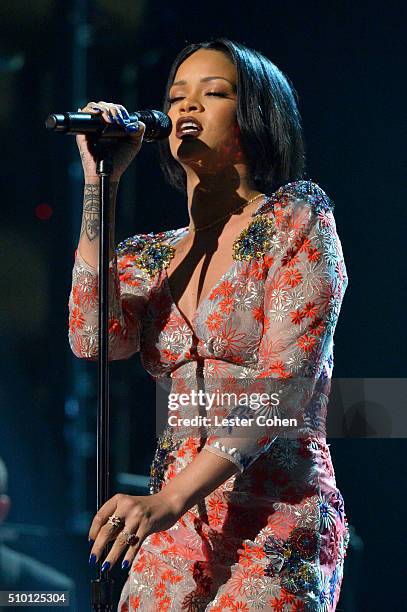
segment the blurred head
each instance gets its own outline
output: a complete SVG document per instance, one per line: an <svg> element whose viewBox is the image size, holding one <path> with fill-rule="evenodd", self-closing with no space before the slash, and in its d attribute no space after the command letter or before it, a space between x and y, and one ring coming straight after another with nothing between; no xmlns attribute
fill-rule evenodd
<svg viewBox="0 0 407 612"><path fill-rule="evenodd" d="M163 109L172 119L174 126L169 139L160 143L161 164L165 175L171 185L183 191L186 189L186 174L184 168L190 166L204 172L222 172L225 166L239 162L247 163L253 187L263 192L271 192L287 182L303 178L305 161L301 122L296 101L296 93L286 76L269 60L259 53L235 42L222 38L213 41L189 45L178 54L171 68L165 94ZM181 135L176 133L177 121L188 116L198 120L203 129L198 133Z"/></svg>
<svg viewBox="0 0 407 612"><path fill-rule="evenodd" d="M0 457L0 523L4 521L9 511L10 507L10 497L6 494L7 490L8 480L8 475L6 467L4 462Z"/></svg>

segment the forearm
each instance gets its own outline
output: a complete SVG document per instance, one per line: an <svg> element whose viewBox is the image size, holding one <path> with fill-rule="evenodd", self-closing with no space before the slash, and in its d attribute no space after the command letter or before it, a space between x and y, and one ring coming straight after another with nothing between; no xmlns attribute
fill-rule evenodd
<svg viewBox="0 0 407 612"><path fill-rule="evenodd" d="M169 498L178 511L182 514L209 494L222 484L234 474L239 471L236 465L227 459L219 456L207 450L203 449L194 459L191 463L169 482L161 492L164 496Z"/></svg>
<svg viewBox="0 0 407 612"><path fill-rule="evenodd" d="M99 258L100 220L99 200L100 194L99 177L89 179L85 180L84 190L82 222L78 247L79 252L83 259L91 266L97 269ZM109 255L109 261L113 258L114 254L115 228L115 220L116 198L118 186L118 181L110 183L109 211L110 215L109 232L110 236Z"/></svg>

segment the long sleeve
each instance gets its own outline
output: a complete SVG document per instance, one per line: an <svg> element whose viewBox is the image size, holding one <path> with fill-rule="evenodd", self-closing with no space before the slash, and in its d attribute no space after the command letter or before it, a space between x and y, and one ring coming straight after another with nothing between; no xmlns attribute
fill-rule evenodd
<svg viewBox="0 0 407 612"><path fill-rule="evenodd" d="M117 246L114 257L109 264L109 360L127 359L140 349L140 335L142 318L148 299L151 283L147 274L136 266L136 258L146 241L151 235L138 235L124 241ZM78 251L76 251L72 277L72 284L69 300L69 343L74 354L78 357L96 361L98 353L98 270L85 262Z"/></svg>
<svg viewBox="0 0 407 612"><path fill-rule="evenodd" d="M257 368L253 374L256 380L245 389L248 393L257 391L282 394L279 404L267 409L269 416L300 417L301 425L310 431L323 430L328 396L316 390L329 387L333 364L333 337L342 301L348 282L341 244L337 234L332 203L320 187L314 185L313 195L297 197L291 196L275 203L274 210L275 231L271 247L262 258L267 270L264 283L264 306L263 333L259 347ZM257 418L265 409L239 405L233 407L228 416L229 420L237 415L254 418L250 429L228 425L212 431L205 445L206 449L228 458L242 471L251 465L260 455L268 450L276 438L275 429L265 427L262 418L259 425Z"/></svg>

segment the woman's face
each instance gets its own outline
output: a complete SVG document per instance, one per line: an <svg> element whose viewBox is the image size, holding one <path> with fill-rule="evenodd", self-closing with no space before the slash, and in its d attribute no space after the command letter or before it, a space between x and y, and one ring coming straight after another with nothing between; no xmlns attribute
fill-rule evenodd
<svg viewBox="0 0 407 612"><path fill-rule="evenodd" d="M170 105L168 113L173 123L173 127L169 140L172 156L183 165L210 172L217 172L226 166L243 160L236 116L237 94L237 76L235 66L224 53L214 50L200 49L190 56L179 66L169 93Z"/></svg>

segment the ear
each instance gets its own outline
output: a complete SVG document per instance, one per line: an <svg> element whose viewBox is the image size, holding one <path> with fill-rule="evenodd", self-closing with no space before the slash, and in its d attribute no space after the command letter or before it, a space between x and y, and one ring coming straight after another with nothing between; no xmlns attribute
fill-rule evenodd
<svg viewBox="0 0 407 612"><path fill-rule="evenodd" d="M8 514L11 506L11 501L9 496L4 494L0 496L0 523L4 521Z"/></svg>

